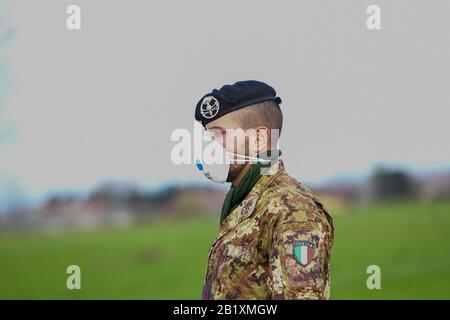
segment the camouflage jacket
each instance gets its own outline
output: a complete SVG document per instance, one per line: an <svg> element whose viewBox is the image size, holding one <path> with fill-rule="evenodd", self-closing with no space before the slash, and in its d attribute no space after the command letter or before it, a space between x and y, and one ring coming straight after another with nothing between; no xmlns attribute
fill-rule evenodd
<svg viewBox="0 0 450 320"><path fill-rule="evenodd" d="M333 242L333 226L332 219L324 207L311 191L291 177L286 173L281 159L273 168L271 174L262 176L243 201L222 223L218 234L210 249L206 274L203 290L203 299L328 299L330 294L330 253Z"/></svg>

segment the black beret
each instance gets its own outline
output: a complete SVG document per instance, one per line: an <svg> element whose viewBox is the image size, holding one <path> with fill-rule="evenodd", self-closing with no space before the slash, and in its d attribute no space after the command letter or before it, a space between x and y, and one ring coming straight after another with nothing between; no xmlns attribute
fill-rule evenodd
<svg viewBox="0 0 450 320"><path fill-rule="evenodd" d="M225 85L219 89L214 89L212 92L205 95L200 99L196 106L195 115L195 119L200 122L204 126L210 122L226 114L244 107L265 101L272 100L279 104L281 103L281 98L276 96L276 92L273 87L270 86L265 83L253 80L235 82L233 85Z"/></svg>

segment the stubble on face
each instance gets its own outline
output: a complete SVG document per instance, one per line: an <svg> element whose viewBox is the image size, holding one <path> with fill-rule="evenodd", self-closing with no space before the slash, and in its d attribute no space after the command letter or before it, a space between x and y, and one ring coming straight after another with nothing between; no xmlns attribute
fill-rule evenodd
<svg viewBox="0 0 450 320"><path fill-rule="evenodd" d="M245 166L245 164L230 164L230 167L227 179L226 178L226 182L231 182L235 180L239 175Z"/></svg>
<svg viewBox="0 0 450 320"><path fill-rule="evenodd" d="M228 182L232 182L236 180L244 169L247 163L231 163L230 166L229 173L226 181ZM247 138L245 138L244 143L244 148L241 150L239 150L238 154L243 155L247 155L246 151L248 147L248 142Z"/></svg>

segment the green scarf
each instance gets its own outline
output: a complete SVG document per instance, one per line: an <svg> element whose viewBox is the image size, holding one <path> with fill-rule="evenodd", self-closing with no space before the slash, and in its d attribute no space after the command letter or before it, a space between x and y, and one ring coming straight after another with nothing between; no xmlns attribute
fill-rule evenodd
<svg viewBox="0 0 450 320"><path fill-rule="evenodd" d="M253 187L261 177L261 168L267 166L260 162L256 163L252 164L249 170L237 186L231 185L230 189L225 197L221 212L220 223L222 223L231 212L236 209L249 193ZM271 151L265 153L258 156L264 158L270 157ZM278 156L281 155L281 151L278 149Z"/></svg>

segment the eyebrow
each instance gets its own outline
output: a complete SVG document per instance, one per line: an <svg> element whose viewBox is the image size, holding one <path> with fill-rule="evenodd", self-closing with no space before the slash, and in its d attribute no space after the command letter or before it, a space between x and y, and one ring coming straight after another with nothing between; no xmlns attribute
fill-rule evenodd
<svg viewBox="0 0 450 320"><path fill-rule="evenodd" d="M226 129L222 127L218 126L215 126L211 127L205 130L208 131L219 131L222 135L226 133Z"/></svg>
<svg viewBox="0 0 450 320"><path fill-rule="evenodd" d="M223 128L218 126L215 126L211 127L207 129L206 130L207 134L209 130L210 134L211 132L215 132L215 131L219 132L223 138L226 133L226 129ZM214 134L215 133L211 134L214 135Z"/></svg>
<svg viewBox="0 0 450 320"><path fill-rule="evenodd" d="M222 130L223 130L223 128L219 126L215 126L205 129L208 130L215 129Z"/></svg>

